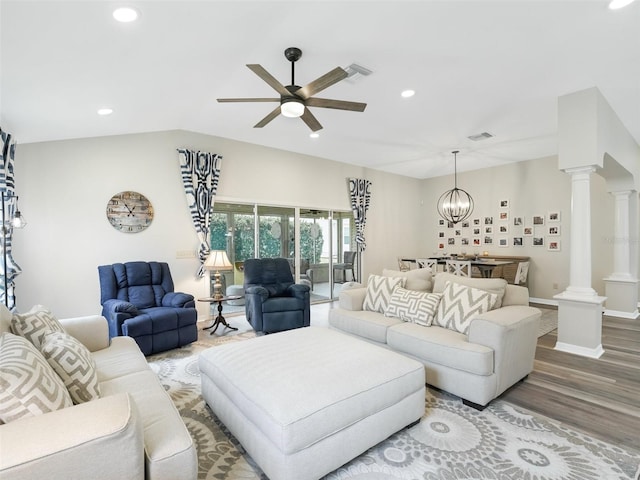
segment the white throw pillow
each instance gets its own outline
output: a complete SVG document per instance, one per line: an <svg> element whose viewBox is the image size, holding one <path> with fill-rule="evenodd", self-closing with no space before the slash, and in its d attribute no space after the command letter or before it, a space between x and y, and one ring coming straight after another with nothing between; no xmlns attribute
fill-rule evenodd
<svg viewBox="0 0 640 480"><path fill-rule="evenodd" d="M493 293L456 283L452 282L447 282L442 294L434 324L466 334L467 334L471 322L475 317L492 309L498 300L498 295Z"/></svg>
<svg viewBox="0 0 640 480"><path fill-rule="evenodd" d="M404 288L411 290L424 291L431 292L433 289L433 277L430 269L417 269L406 271L400 271L385 269L383 269L382 276L399 277L406 278Z"/></svg>
<svg viewBox="0 0 640 480"><path fill-rule="evenodd" d="M99 398L100 394L99 386L95 362L89 351L80 341L65 333L53 332L45 336L41 348L41 352L47 361L62 380L70 395L75 405Z"/></svg>
<svg viewBox="0 0 640 480"><path fill-rule="evenodd" d="M20 418L34 416L68 407L73 405L71 398L62 381L50 366L40 352L27 339L5 332L0 335L0 423L7 423Z"/></svg>
<svg viewBox="0 0 640 480"><path fill-rule="evenodd" d="M391 297L385 316L398 318L404 321L418 324L424 326L430 326L436 313L441 296L441 294L436 294L406 289L398 287L394 291Z"/></svg>
<svg viewBox="0 0 640 480"><path fill-rule="evenodd" d="M366 294L362 309L365 310L382 313L384 314L387 308L393 292L397 287L403 287L405 282L405 278L393 277L386 277L373 274L369 276L366 289Z"/></svg>
<svg viewBox="0 0 640 480"><path fill-rule="evenodd" d="M23 337L28 340L39 350L45 335L54 332L64 332L64 329L52 313L42 305L37 305L24 314L13 314L11 322L11 329L12 333Z"/></svg>

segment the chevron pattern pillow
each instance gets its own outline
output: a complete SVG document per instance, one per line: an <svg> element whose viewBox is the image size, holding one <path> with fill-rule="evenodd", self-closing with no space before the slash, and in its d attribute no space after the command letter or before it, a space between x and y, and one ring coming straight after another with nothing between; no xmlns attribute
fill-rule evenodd
<svg viewBox="0 0 640 480"><path fill-rule="evenodd" d="M498 295L496 294L452 282L446 282L438 308L434 324L466 334L467 334L471 321L478 315L486 312L492 309L495 305L498 299Z"/></svg>
<svg viewBox="0 0 640 480"><path fill-rule="evenodd" d="M64 332L64 329L50 311L41 305L36 305L29 311L23 314L14 314L11 321L11 329L12 333L23 337L28 340L39 350L45 335L52 332Z"/></svg>
<svg viewBox="0 0 640 480"><path fill-rule="evenodd" d="M418 324L424 326L431 326L442 294L437 294L406 289L399 287L394 290L384 316L398 318L404 321Z"/></svg>
<svg viewBox="0 0 640 480"><path fill-rule="evenodd" d="M371 274L368 279L365 299L363 305L363 310L365 310L382 313L384 314L387 308L393 292L398 287L404 287L406 279L397 277L387 277Z"/></svg>
<svg viewBox="0 0 640 480"><path fill-rule="evenodd" d="M40 352L26 339L8 332L3 332L0 336L0 423L7 423L20 418L34 416L74 405L62 381L49 365Z"/></svg>
<svg viewBox="0 0 640 480"><path fill-rule="evenodd" d="M100 397L100 393L95 363L89 351L83 344L73 337L65 333L53 332L45 336L41 348L41 352L47 361L62 380L69 393L74 404L84 403Z"/></svg>

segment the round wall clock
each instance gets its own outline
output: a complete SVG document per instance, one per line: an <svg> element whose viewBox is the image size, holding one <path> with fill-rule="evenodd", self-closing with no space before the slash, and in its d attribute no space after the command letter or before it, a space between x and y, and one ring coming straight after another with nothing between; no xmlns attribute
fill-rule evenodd
<svg viewBox="0 0 640 480"><path fill-rule="evenodd" d="M147 228L151 223L153 219L153 208L149 200L143 195L139 193L131 191L125 191L115 194L109 201L106 210L107 219L116 230L127 233L137 233Z"/></svg>

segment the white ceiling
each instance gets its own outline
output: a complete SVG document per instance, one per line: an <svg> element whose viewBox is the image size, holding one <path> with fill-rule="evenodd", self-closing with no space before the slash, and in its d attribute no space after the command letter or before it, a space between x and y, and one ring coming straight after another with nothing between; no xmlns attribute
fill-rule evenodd
<svg viewBox="0 0 640 480"><path fill-rule="evenodd" d="M351 163L422 179L452 173L452 150L459 149L458 170L469 170L554 155L557 150L557 97L596 86L640 144L640 0L619 11L608 10L606 0L504 1L236 1L43 1L1 0L0 123L22 143L163 130L184 129ZM251 128L276 106L270 103L216 103L218 97L275 97L276 93L244 65L258 62L285 85L290 83L290 66L282 52L291 45L303 49L303 56L296 66L296 83L302 86L336 67L356 63L374 71L371 76L341 82L323 91L319 97L366 102L368 108L362 113L315 108L311 110L324 127L318 139L309 139L310 129L300 120L280 116L262 129ZM112 19L112 9L124 3L137 7L142 16L134 24L119 24ZM476 143L466 137L487 131L496 137ZM95 111L104 105L115 109L111 116L99 117ZM418 93L411 99L400 98L400 92L409 87Z"/></svg>

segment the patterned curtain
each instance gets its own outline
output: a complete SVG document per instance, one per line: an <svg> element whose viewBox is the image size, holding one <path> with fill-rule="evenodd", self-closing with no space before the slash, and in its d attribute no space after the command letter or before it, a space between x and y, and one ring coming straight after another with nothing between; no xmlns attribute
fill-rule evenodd
<svg viewBox="0 0 640 480"><path fill-rule="evenodd" d="M2 251L2 256L0 259L0 274L3 278L0 282L0 300L12 311L15 307L15 279L22 271L20 267L14 260L12 256L12 235L13 231L9 221L13 216L16 206L16 201L14 179L14 158L16 145L11 135L5 132L0 127L0 135L2 143L2 149L0 153L0 191L4 197L4 215L5 223L0 231L0 248Z"/></svg>
<svg viewBox="0 0 640 480"><path fill-rule="evenodd" d="M222 156L205 152L182 149L178 149L182 179L192 220L200 243L198 254L200 265L197 274L198 278L202 278L205 274L204 263L210 251L210 221L219 179Z"/></svg>
<svg viewBox="0 0 640 480"><path fill-rule="evenodd" d="M372 182L364 179L348 178L351 203L351 208L353 213L356 229L357 261L357 280L360 281L361 275L361 253L365 251L366 247L364 232L366 221L366 215L369 207L371 196L371 188Z"/></svg>

